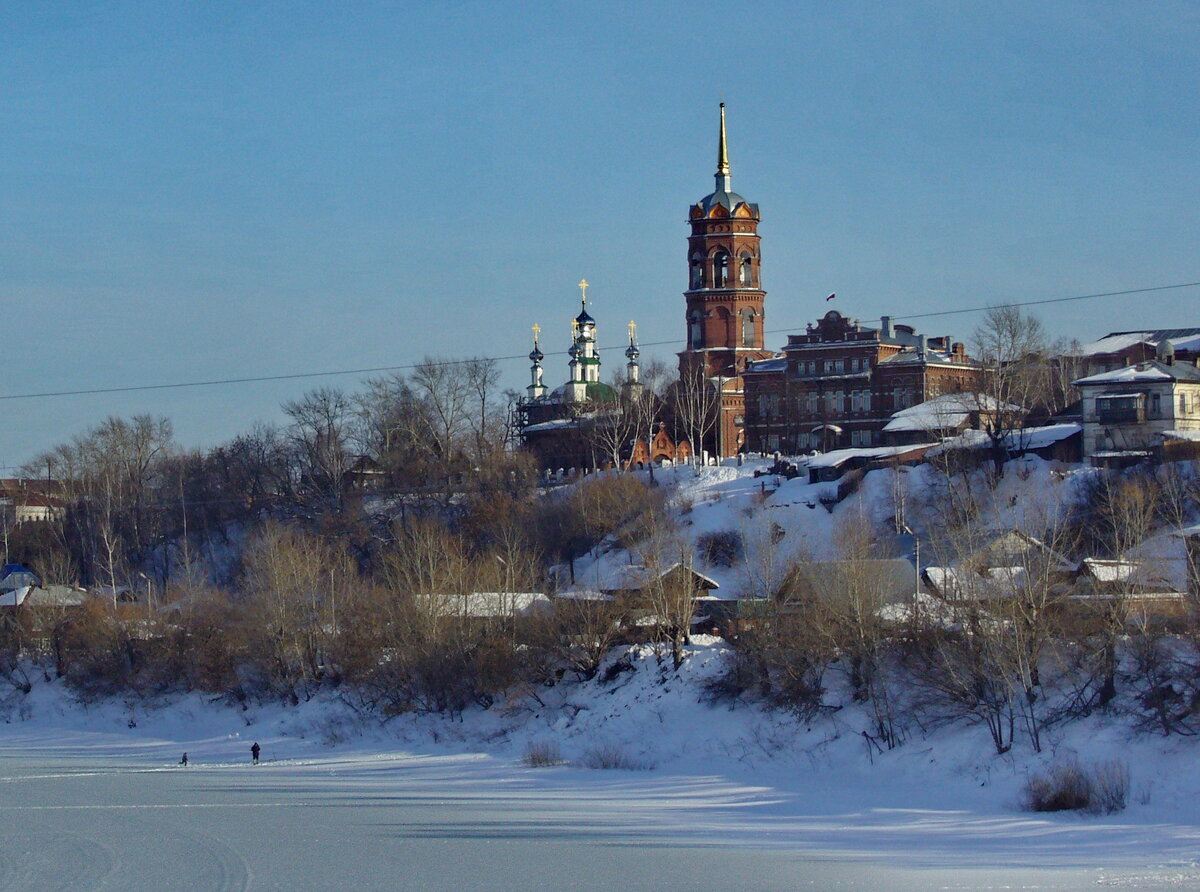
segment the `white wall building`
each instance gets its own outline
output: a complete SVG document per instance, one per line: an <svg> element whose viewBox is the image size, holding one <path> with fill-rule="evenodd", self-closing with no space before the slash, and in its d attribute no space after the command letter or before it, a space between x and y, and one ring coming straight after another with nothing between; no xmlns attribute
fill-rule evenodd
<svg viewBox="0 0 1200 892"><path fill-rule="evenodd" d="M1177 363L1168 350L1162 358L1086 377L1072 382L1082 394L1083 453L1086 458L1108 453L1148 451L1167 436L1180 434L1189 439L1200 434L1200 368L1190 363Z"/></svg>

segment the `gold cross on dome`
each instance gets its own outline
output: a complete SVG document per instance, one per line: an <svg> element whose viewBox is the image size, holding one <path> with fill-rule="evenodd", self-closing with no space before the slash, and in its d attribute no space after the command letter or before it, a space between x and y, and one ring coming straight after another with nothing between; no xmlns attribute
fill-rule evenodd
<svg viewBox="0 0 1200 892"><path fill-rule="evenodd" d="M541 329L539 325L535 323L532 327L533 337L535 346L538 342Z"/></svg>
<svg viewBox="0 0 1200 892"><path fill-rule="evenodd" d="M629 335L631 342L635 339L636 329L636 325L635 321L631 320L628 324Z"/></svg>
<svg viewBox="0 0 1200 892"><path fill-rule="evenodd" d="M582 279L578 284L581 292L581 300L584 305L586 305L587 295L587 288L590 286L586 279Z"/></svg>

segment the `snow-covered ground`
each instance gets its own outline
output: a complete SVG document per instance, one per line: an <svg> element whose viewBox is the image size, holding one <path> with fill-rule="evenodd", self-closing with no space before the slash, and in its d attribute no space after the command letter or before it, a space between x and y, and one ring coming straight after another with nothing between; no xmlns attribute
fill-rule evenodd
<svg viewBox="0 0 1200 892"><path fill-rule="evenodd" d="M334 697L291 707L232 708L192 696L153 706L112 703L83 708L54 683L42 682L0 728L0 888L661 888L890 888L1200 888L1200 788L1194 742L1139 738L1111 726L1078 724L1053 739L1050 750L1093 758L1120 756L1132 767L1134 793L1128 810L1116 816L1032 815L1018 808L1024 774L1049 758L1022 752L996 758L981 728L946 728L869 759L851 715L807 725L752 707L709 706L698 697L702 681L719 669L726 647L717 639L699 638L679 674L646 649L630 653L633 668L612 678L540 691L544 706L511 703L470 711L460 720L405 716L384 725L357 717ZM565 764L531 769L522 760L532 742L558 751ZM631 770L582 768L599 751L619 754ZM263 765L249 765L249 745L261 742ZM177 765L186 749L190 767Z"/></svg>
<svg viewBox="0 0 1200 892"><path fill-rule="evenodd" d="M750 705L710 705L702 699L703 683L719 671L729 651L719 639L696 637L678 674L648 647L611 655L631 668L612 676L528 692L461 717L403 716L385 723L358 715L333 692L299 706L231 707L194 695L154 704L110 702L83 707L55 682L38 680L31 695L0 697L0 889L389 888L439 889L778 888L965 889L1200 888L1200 775L1196 773L1197 742L1135 735L1119 719L1096 717L1047 730L1045 753L1035 755L1024 742L998 757L981 727L910 728L904 745L885 753L868 749L865 716L850 705L809 724ZM706 533L736 530L751 556L727 566L698 565L726 598L756 593L773 571L799 552L818 560L834 558L840 525L886 529L898 509L929 547L941 522L942 484L928 467L866 474L858 491L829 510L819 501L837 486L751 476L762 462L741 467L657 471L692 547ZM1114 816L1036 815L1021 810L1021 792L1029 773L1071 755L1088 765L1119 758L1133 777L1128 808ZM997 487L977 494L987 527L1033 524L1069 504L1089 471L1031 459L1013 463ZM603 545L575 565L581 588L639 557ZM1181 542L1165 533L1146 543L1146 554L1165 564L1177 560ZM558 756L562 764L531 769L523 759L534 747ZM248 765L253 741L263 746L263 765ZM585 768L607 760L623 769Z"/></svg>

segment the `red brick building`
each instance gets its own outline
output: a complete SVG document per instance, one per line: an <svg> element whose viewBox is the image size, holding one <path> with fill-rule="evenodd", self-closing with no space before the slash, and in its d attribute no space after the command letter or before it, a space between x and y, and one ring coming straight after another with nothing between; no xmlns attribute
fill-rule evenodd
<svg viewBox="0 0 1200 892"><path fill-rule="evenodd" d="M982 371L949 336L929 337L883 316L879 327L864 325L832 309L802 334L790 335L781 355L751 364L743 371L745 403L746 447L750 451L798 452L878 445L891 414L943 394L978 390Z"/></svg>
<svg viewBox="0 0 1200 892"><path fill-rule="evenodd" d="M690 207L688 249L689 286L685 293L686 307L687 349L679 354L681 379L688 379L698 367L703 370L703 379L719 391L718 416L712 441L701 445L720 456L735 455L743 445L742 427L745 410L743 373L749 362L774 355L764 348L764 310L765 292L762 287L760 238L757 232L760 216L758 206L732 191L725 125L725 108L722 102L721 110L715 190Z"/></svg>

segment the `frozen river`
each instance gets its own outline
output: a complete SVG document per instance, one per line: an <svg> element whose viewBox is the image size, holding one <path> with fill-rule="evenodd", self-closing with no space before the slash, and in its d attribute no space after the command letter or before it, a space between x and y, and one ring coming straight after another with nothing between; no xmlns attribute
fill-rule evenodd
<svg viewBox="0 0 1200 892"><path fill-rule="evenodd" d="M1051 870L953 862L918 866L882 852L833 852L823 844L831 828L806 830L787 821L773 792L716 778L673 776L659 773L516 768L482 756L417 756L363 753L265 762L257 767L229 760L176 767L164 744L109 746L82 733L75 739L0 741L0 889L512 889L971 889L982 888L1093 889L1103 885L1177 888L1180 877L1076 868Z"/></svg>

